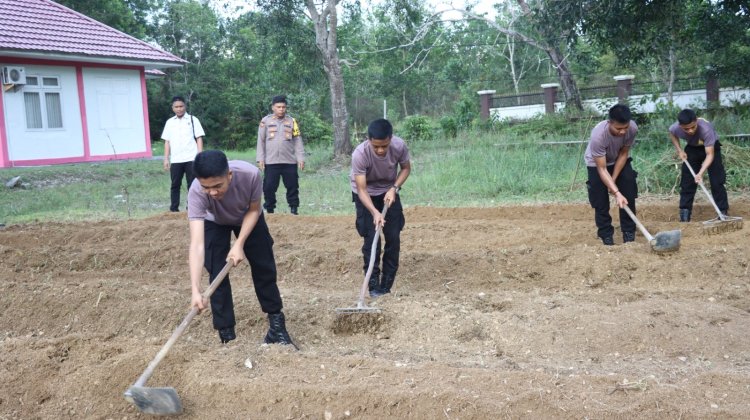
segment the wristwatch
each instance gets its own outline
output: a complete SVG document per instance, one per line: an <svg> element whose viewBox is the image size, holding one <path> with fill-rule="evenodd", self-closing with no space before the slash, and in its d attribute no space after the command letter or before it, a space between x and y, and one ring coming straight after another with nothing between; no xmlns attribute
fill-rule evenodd
<svg viewBox="0 0 750 420"><path fill-rule="evenodd" d="M394 188L396 193L398 194L401 188L398 186L394 184L392 188Z"/></svg>

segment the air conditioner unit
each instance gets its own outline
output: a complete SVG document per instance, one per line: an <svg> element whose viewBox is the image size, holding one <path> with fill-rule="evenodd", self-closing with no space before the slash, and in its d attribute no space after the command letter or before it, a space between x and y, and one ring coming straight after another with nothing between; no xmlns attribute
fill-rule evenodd
<svg viewBox="0 0 750 420"><path fill-rule="evenodd" d="M26 84L26 76L24 67L12 66L3 67L3 71L2 76L4 84L12 84L19 85Z"/></svg>

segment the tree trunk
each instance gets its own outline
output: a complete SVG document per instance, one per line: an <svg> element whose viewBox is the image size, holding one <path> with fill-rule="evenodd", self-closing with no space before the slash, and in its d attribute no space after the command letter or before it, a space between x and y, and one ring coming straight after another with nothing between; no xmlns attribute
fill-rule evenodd
<svg viewBox="0 0 750 420"><path fill-rule="evenodd" d="M331 69L326 71L328 78L331 97L333 127L334 131L334 157L337 158L350 156L353 150L350 139L348 123L348 116L343 78L337 55L335 61L329 64Z"/></svg>
<svg viewBox="0 0 750 420"><path fill-rule="evenodd" d="M578 110L582 110L583 108L578 89L574 78L568 66L567 60L564 54L560 52L559 48L554 46L553 41L547 42L537 40L513 29L504 27L493 19L478 15L464 9L457 9L453 8L449 10L455 10L472 19L481 20L502 33L515 38L545 52L550 58L552 63L556 69L561 86L566 97L566 102L575 106ZM530 9L525 0L516 0L526 15L531 13Z"/></svg>
<svg viewBox="0 0 750 420"><path fill-rule="evenodd" d="M408 117L407 103L406 96L406 91L404 90L402 90L402 103L404 115L404 118Z"/></svg>
<svg viewBox="0 0 750 420"><path fill-rule="evenodd" d="M557 48L549 48L546 51L556 69L562 88L566 98L566 103L574 105L578 110L582 110L583 108L578 88L573 76L568 66L567 61Z"/></svg>
<svg viewBox="0 0 750 420"><path fill-rule="evenodd" d="M339 0L325 0L319 12L313 0L306 0L307 8L314 25L316 38L316 45L321 54L325 72L328 78L331 98L334 139L334 158L349 157L353 150L349 135L348 116L343 78L337 50L337 13L336 6Z"/></svg>

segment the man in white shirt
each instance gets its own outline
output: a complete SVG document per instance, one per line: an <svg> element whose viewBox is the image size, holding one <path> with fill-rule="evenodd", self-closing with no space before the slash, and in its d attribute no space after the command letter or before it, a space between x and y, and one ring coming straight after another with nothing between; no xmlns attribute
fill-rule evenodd
<svg viewBox="0 0 750 420"><path fill-rule="evenodd" d="M193 161L196 155L202 151L204 131L199 120L186 112L186 103L184 98L176 95L172 100L172 109L175 115L166 122L161 138L165 141L163 166L165 170L169 170L171 178L171 198L170 211L179 212L180 192L183 176L187 181L188 190L194 179L193 168Z"/></svg>

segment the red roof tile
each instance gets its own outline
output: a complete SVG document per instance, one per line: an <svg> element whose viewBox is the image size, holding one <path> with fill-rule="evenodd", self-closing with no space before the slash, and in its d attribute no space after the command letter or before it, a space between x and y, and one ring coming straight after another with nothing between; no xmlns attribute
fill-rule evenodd
<svg viewBox="0 0 750 420"><path fill-rule="evenodd" d="M176 56L103 24L84 15L49 0L3 0L0 4L0 55L4 51L22 51L58 53L90 57L110 58L123 60L150 61L173 65L182 65L185 61Z"/></svg>

